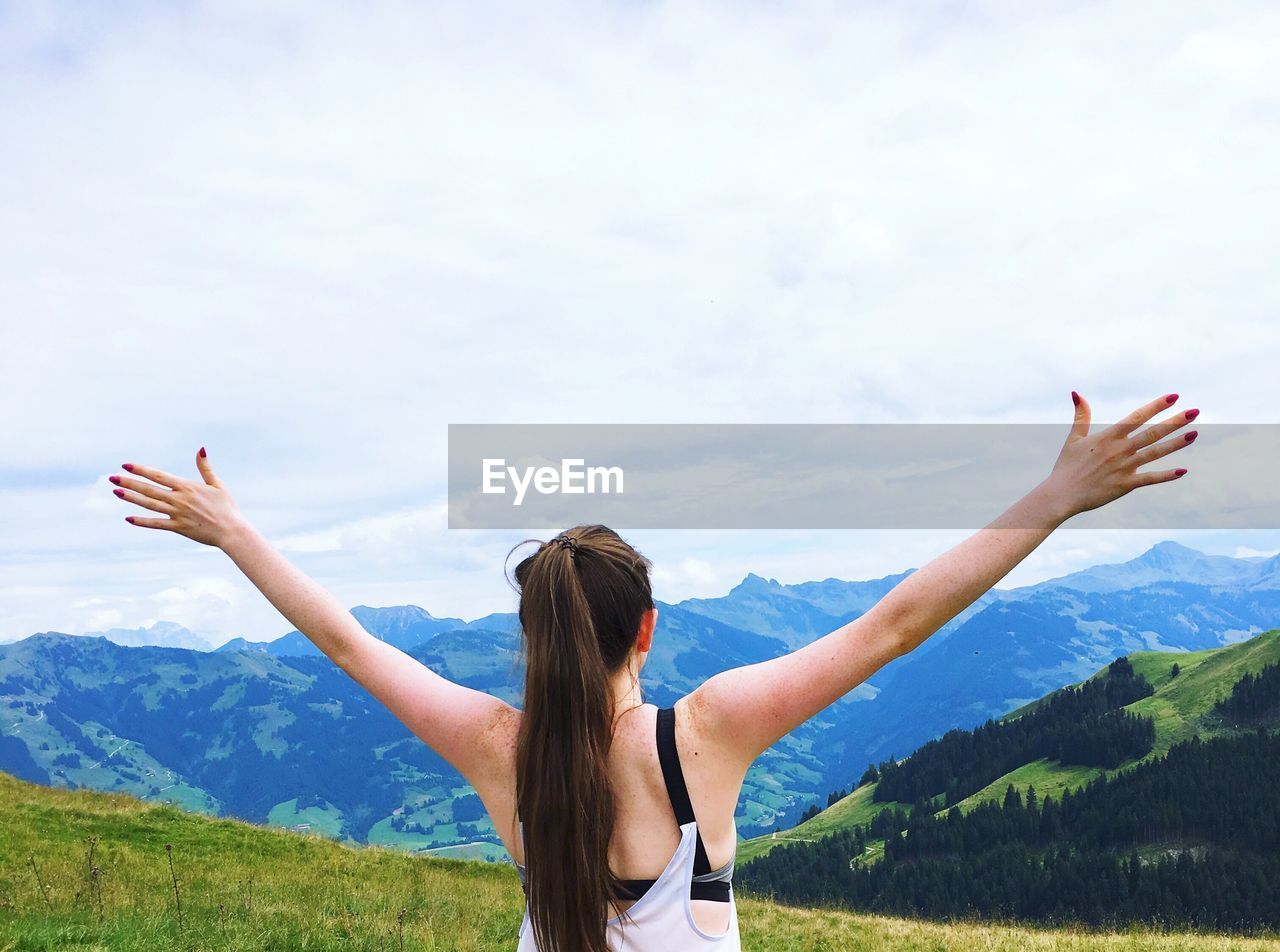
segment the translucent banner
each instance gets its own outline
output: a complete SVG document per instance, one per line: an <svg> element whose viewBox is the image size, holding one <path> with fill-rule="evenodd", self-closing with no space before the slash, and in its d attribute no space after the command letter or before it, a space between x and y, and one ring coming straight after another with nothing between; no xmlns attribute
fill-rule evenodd
<svg viewBox="0 0 1280 952"><path fill-rule="evenodd" d="M977 528L987 524L1049 474L1070 428L1062 424L458 424L449 426L449 524L450 528L545 529L599 521L619 529L930 529ZM1189 446L1143 467L1141 471L1186 467L1190 473L1178 480L1135 490L1110 505L1071 518L1072 528L1185 529L1280 529L1280 427L1267 424L1197 424L1198 439ZM1188 425L1165 440L1181 441ZM1094 423L1091 433L1109 425Z"/></svg>

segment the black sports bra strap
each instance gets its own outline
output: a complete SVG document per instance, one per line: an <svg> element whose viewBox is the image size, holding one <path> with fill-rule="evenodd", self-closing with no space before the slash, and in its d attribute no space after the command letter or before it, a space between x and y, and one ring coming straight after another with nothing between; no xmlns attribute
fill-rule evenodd
<svg viewBox="0 0 1280 952"><path fill-rule="evenodd" d="M676 743L674 706L659 709L657 717L657 747L666 787L678 824L683 825L696 820L679 759ZM697 832L694 875L709 873L711 869L700 832Z"/></svg>

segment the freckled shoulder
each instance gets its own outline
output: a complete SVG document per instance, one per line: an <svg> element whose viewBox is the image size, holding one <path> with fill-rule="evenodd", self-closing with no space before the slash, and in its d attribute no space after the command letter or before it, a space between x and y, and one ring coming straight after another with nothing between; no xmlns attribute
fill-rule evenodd
<svg viewBox="0 0 1280 952"><path fill-rule="evenodd" d="M517 742L518 733L523 715L521 710L505 702L496 703L485 732L495 754L500 760L507 757L514 758Z"/></svg>
<svg viewBox="0 0 1280 952"><path fill-rule="evenodd" d="M734 778L746 772L732 745L723 734L724 729L722 713L715 709L715 697L713 692L698 688L676 702L676 722L682 756L688 756L688 769L704 769L712 771L714 783L731 783Z"/></svg>
<svg viewBox="0 0 1280 952"><path fill-rule="evenodd" d="M696 690L677 700L675 706L676 720L678 732L698 751L705 750L710 739L708 735L711 718L711 713L705 693Z"/></svg>

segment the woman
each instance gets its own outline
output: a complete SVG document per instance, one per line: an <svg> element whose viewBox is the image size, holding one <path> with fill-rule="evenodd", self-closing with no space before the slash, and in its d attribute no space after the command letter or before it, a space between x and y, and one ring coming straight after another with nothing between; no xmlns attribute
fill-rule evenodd
<svg viewBox="0 0 1280 952"><path fill-rule="evenodd" d="M149 467L125 463L129 476L111 476L118 496L159 516L126 518L135 526L172 531L222 549L285 617L461 773L481 797L526 886L526 912L517 948L567 951L739 949L738 922L730 881L736 845L734 812L746 770L774 742L852 690L889 661L911 651L1007 574L1064 520L1119 498L1135 488L1180 478L1186 469L1136 470L1191 443L1196 432L1164 440L1197 416L1193 409L1139 429L1177 401L1174 394L1159 397L1099 433L1090 434L1090 406L1074 392L1075 422L1050 474L995 521L903 580L867 613L808 645L778 658L718 673L666 710L644 703L638 679L654 640L657 620L646 559L605 526L578 526L543 544L515 568L527 669L523 710L443 678L398 649L368 634L331 595L289 563L244 519L201 448L195 461L202 480L189 481Z"/></svg>

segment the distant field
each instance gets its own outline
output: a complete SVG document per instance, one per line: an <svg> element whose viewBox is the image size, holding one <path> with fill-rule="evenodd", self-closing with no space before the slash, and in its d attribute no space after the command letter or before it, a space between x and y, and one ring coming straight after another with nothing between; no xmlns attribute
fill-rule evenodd
<svg viewBox="0 0 1280 952"><path fill-rule="evenodd" d="M210 819L122 795L45 788L0 775L0 952L232 950L236 952L454 950L513 950L522 914L522 898L512 866L408 856L393 849L343 846L318 835L293 833L232 820ZM739 896L739 915L744 949L765 952L944 952L1019 952L1023 950L1280 951L1280 941L1146 933L1092 934L1079 931L1040 931L1004 926L946 925L789 907ZM165 844L171 844L182 910L180 927ZM98 837L93 859L99 875L88 875L89 836Z"/></svg>
<svg viewBox="0 0 1280 952"><path fill-rule="evenodd" d="M306 807L301 810L297 808L297 797L276 806L269 812L267 822L271 825L289 829L307 828L308 832L320 833L331 838L338 838L342 821L342 813L331 805Z"/></svg>

